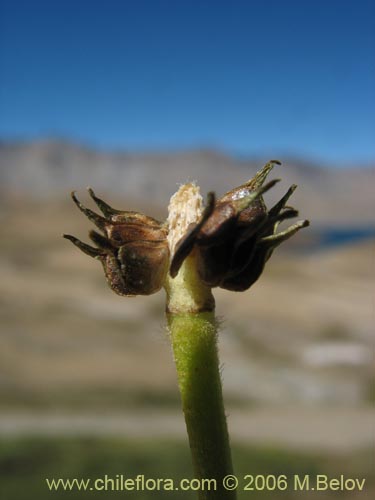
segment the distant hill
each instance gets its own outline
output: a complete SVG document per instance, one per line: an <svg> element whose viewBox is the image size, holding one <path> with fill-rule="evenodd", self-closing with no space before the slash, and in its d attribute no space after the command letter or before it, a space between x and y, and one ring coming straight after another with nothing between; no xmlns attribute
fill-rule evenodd
<svg viewBox="0 0 375 500"><path fill-rule="evenodd" d="M0 178L2 195L8 198L18 197L39 198L59 197L74 189L81 191L89 185L100 193L123 201L121 208L131 209L126 200L130 199L158 206L165 206L179 183L195 179L201 187L203 194L212 189L221 194L251 177L268 160L245 160L231 157L213 150L199 150L149 153L119 152L104 152L69 142L50 140L31 142L0 142ZM299 188L294 195L292 204L299 208L302 217L309 218L317 225L372 225L375 209L375 167L335 169L289 158L279 158L284 166L274 168L273 177L282 178L283 182L274 189L274 193L267 195L271 203L293 183L299 184Z"/></svg>

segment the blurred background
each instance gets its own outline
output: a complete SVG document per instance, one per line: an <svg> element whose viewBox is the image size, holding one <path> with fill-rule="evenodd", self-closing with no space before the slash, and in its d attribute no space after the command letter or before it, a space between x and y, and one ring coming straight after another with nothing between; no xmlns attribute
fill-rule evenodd
<svg viewBox="0 0 375 500"><path fill-rule="evenodd" d="M291 202L312 225L275 252L260 281L245 294L216 290L217 308L221 323L219 343L225 399L236 474L321 474L366 478L365 492L341 492L340 499L372 498L375 491L374 464L374 370L373 357L374 303L375 71L375 3L369 0L202 1L16 1L0 0L0 181L2 233L0 252L0 306L1 322L0 379L0 490L4 499L93 498L94 492L49 493L44 478L116 476L193 477L172 356L165 327L164 293L133 299L119 298L107 288L100 265L79 252L60 236L65 231L86 241L90 224L72 203L68 192L76 188L81 200L92 208L85 188L89 185L114 207L140 211L164 220L169 199L181 182L196 180L204 194L213 189L220 195L250 178L268 160L275 157L284 163L271 174L283 180L265 199L271 205L293 182L299 186ZM330 498L335 492L259 492L257 498ZM163 492L128 493L127 498L165 498ZM195 498L194 494L175 494L174 498Z"/></svg>

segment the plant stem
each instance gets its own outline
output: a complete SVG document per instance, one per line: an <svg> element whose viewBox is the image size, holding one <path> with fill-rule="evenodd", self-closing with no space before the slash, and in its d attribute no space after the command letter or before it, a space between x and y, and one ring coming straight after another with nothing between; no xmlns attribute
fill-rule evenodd
<svg viewBox="0 0 375 500"><path fill-rule="evenodd" d="M183 263L175 279L168 277L165 287L167 294L167 318L177 372L182 403L196 478L216 480L216 491L206 491L202 487L198 493L199 500L233 500L237 497L235 491L228 491L223 486L223 478L233 472L226 418L224 409L217 346L217 324L214 313L215 303L210 287L203 284L197 270L196 257L194 249ZM171 198L169 223L171 255L179 239L193 223L197 221L201 215L202 201L197 187L190 184L184 186Z"/></svg>
<svg viewBox="0 0 375 500"><path fill-rule="evenodd" d="M180 390L195 474L198 479L207 478L216 480L217 487L215 491L199 491L199 499L236 499L235 492L225 490L222 485L223 478L227 475L233 473L226 420L223 401L217 349L217 330L215 318L213 312L179 314L169 313L168 319Z"/></svg>

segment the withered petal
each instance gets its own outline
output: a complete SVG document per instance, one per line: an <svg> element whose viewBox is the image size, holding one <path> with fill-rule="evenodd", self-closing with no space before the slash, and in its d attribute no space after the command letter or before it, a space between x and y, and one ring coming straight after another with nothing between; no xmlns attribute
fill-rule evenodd
<svg viewBox="0 0 375 500"><path fill-rule="evenodd" d="M243 184L232 189L226 193L220 199L220 201L228 201L234 198L242 197L248 194L252 193L258 189L261 188L267 176L273 168L275 164L281 165L281 163L276 160L273 160L268 163L259 171L255 175L255 176ZM241 196L242 192L244 194Z"/></svg>
<svg viewBox="0 0 375 500"><path fill-rule="evenodd" d="M238 198L232 199L231 201L234 206L236 210L237 214L251 206L252 204L266 192L276 185L282 179L273 179L265 185L261 186L254 191L253 191L248 194ZM243 186L241 186L236 189L242 190ZM221 198L220 202L223 200Z"/></svg>
<svg viewBox="0 0 375 500"><path fill-rule="evenodd" d="M161 289L168 271L169 259L169 249L167 241L156 241L140 240L125 244L118 250L118 259L121 264L121 273L129 293L140 295L149 295Z"/></svg>
<svg viewBox="0 0 375 500"><path fill-rule="evenodd" d="M207 286L214 287L218 286L225 277L228 270L228 262L230 261L231 253L231 247L225 243L213 246L203 247L199 247L197 254L197 265L198 273L201 279Z"/></svg>
<svg viewBox="0 0 375 500"><path fill-rule="evenodd" d="M287 208L272 217L268 216L269 223L272 224L276 223L278 224L285 220L293 218L298 216L299 214L298 210L295 209L291 207Z"/></svg>
<svg viewBox="0 0 375 500"><path fill-rule="evenodd" d="M249 238L241 243L235 245L230 261L226 275L226 279L236 276L242 272L246 269L252 259L256 250L256 242L257 238L255 234L253 237Z"/></svg>
<svg viewBox="0 0 375 500"><path fill-rule="evenodd" d="M87 187L88 191L91 197L102 212L106 218L111 219L112 216L116 214L120 214L122 212L120 211L115 209L98 197L96 195L91 187Z"/></svg>
<svg viewBox="0 0 375 500"><path fill-rule="evenodd" d="M293 184L288 190L285 194L269 211L269 216L272 217L277 214L285 207L286 203L292 194L293 194L297 187L297 185Z"/></svg>
<svg viewBox="0 0 375 500"><path fill-rule="evenodd" d="M267 236L264 237L259 240L258 244L263 247L268 248L275 248L283 242L287 240L295 234L301 229L310 225L309 220L301 220L291 226L282 232Z"/></svg>
<svg viewBox="0 0 375 500"><path fill-rule="evenodd" d="M104 231L107 223L106 219L86 207L78 200L76 196L75 191L72 191L71 196L74 202L79 209L81 211L100 229Z"/></svg>
<svg viewBox="0 0 375 500"><path fill-rule="evenodd" d="M247 264L248 265L236 275L225 279L220 285L221 288L231 291L238 291L236 292L244 291L251 287L258 279L262 273L266 263L272 253L272 249L266 248L261 248L257 247L252 257Z"/></svg>
<svg viewBox="0 0 375 500"><path fill-rule="evenodd" d="M256 189L263 185L264 181L275 165L281 165L282 163L278 160L271 160L259 171L258 171L252 179L248 181L248 186L252 189Z"/></svg>
<svg viewBox="0 0 375 500"><path fill-rule="evenodd" d="M136 296L139 293L134 293L134 291L130 290L125 282L121 271L121 267L115 255L107 253L101 261L107 282L110 288L117 294L121 296L132 297Z"/></svg>
<svg viewBox="0 0 375 500"><path fill-rule="evenodd" d="M231 190L222 197L226 199L232 197L234 193L241 189L245 189L252 192L260 188L264 183L268 175L274 167L276 165L282 165L278 160L271 160L249 180L240 186Z"/></svg>
<svg viewBox="0 0 375 500"><path fill-rule="evenodd" d="M89 233L90 238L100 249L105 250L109 250L113 252L115 250L110 241L105 237L93 230L92 229Z"/></svg>
<svg viewBox="0 0 375 500"><path fill-rule="evenodd" d="M275 179L251 193L243 194L243 189L240 187L237 192L233 194L233 199L224 200L220 199L217 203L212 213L197 235L197 244L201 246L214 246L221 245L224 241L228 241L228 245L233 246L238 233L237 228L242 228L251 226L258 223L259 219L265 214L266 210L262 203L256 203L261 200L262 194L272 188L279 180Z"/></svg>
<svg viewBox="0 0 375 500"><path fill-rule="evenodd" d="M94 258L103 257L104 255L102 251L87 244L81 241L77 238L71 235L67 234L63 234L64 238L70 241L84 253Z"/></svg>
<svg viewBox="0 0 375 500"><path fill-rule="evenodd" d="M298 211L292 207L285 207L281 212L276 215L272 217L268 217L267 222L264 227L259 233L259 238L267 237L275 234L277 229L282 222L289 219L296 217L300 214Z"/></svg>

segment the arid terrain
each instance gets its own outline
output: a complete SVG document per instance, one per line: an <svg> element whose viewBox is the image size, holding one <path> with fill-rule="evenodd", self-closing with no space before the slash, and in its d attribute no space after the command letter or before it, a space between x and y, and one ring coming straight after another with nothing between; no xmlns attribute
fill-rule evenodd
<svg viewBox="0 0 375 500"><path fill-rule="evenodd" d="M116 296L106 285L100 264L82 254L60 235L66 231L86 241L90 224L69 199L70 188L78 188L81 200L90 205L84 187L89 183L116 207L139 210L163 219L169 198L178 180L199 179L205 191L214 187L220 193L249 178L261 164L243 164L209 152L131 157L125 165L121 154L117 165L120 181L116 182L113 160L118 157L54 143L23 145L0 145L2 243L0 249L0 301L1 333L0 366L0 465L8 499L21 498L18 486L24 463L35 462L35 471L26 472L39 498L45 498L39 478L62 467L76 476L78 466L70 462L70 450L75 448L79 466L90 471L92 459L100 470L121 472L103 460L122 452L121 461L136 473L135 457L156 475L154 456L167 460L165 467L181 476L185 466L185 430L179 402L175 370L164 319L164 291L151 296L128 299ZM242 294L216 289L217 310L221 326L219 342L226 409L233 443L244 450L235 451L235 460L245 472L250 459L265 472L285 470L286 463L292 473L327 470L340 475L348 464L371 483L364 498L371 498L374 481L368 456L374 445L374 311L373 296L375 280L373 214L374 177L371 168L335 170L293 163L274 172L273 177L284 178L276 193L267 195L268 204L283 193L293 181L300 184L292 203L301 210L301 216L311 219L313 225L275 252L259 282ZM174 456L166 444L176 441L180 443ZM118 439L132 440L121 449ZM49 466L46 460L48 456L55 457ZM342 498L358 498L350 493Z"/></svg>
<svg viewBox="0 0 375 500"><path fill-rule="evenodd" d="M137 414L152 411L180 418L174 366L164 321L164 291L152 296L127 299L116 296L106 286L100 265L82 254L60 236L66 230L84 238L89 224L69 201L24 201L4 205L2 212L4 222L0 266L2 348L0 352L2 377L0 389L4 433L9 416L28 414L86 414L94 409L97 414ZM360 443L372 437L368 414L374 395L374 371L372 359L374 321L372 299L374 280L373 241L368 241L315 251L276 251L262 278L251 290L240 294L217 289L217 309L221 323L219 344L223 366L223 380L228 410L241 424L235 426L234 437L247 436L246 415L253 419L252 410L286 414L302 425L303 415L316 415L321 427L322 445L327 438L323 423L326 414L326 427L332 428L332 442L336 444L342 429L336 425L338 415L353 415L353 427L347 419L349 443L360 430ZM291 443L296 439L292 424L289 428Z"/></svg>

